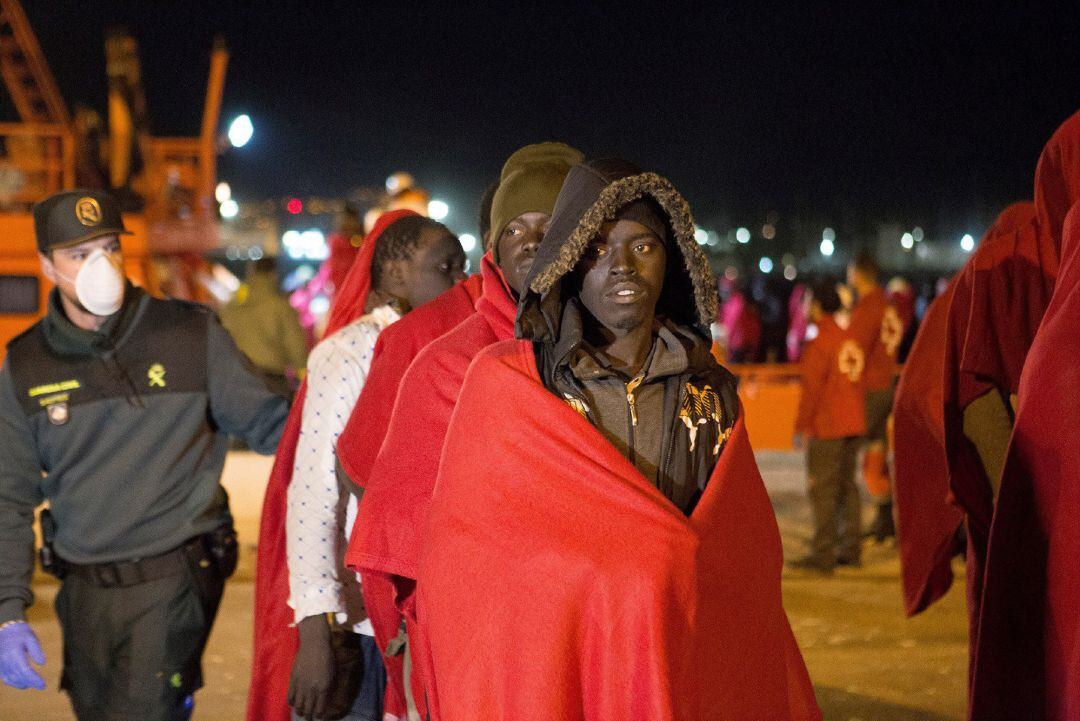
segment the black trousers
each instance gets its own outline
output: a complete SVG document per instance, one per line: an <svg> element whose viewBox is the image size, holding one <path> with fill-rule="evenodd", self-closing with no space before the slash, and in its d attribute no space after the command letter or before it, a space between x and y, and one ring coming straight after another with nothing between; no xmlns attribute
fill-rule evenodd
<svg viewBox="0 0 1080 721"><path fill-rule="evenodd" d="M814 522L812 554L821 561L831 565L838 558L857 560L861 553L861 502L856 480L856 460L862 439L857 436L838 439L808 439L806 456L808 483L808 494L812 507Z"/></svg>
<svg viewBox="0 0 1080 721"><path fill-rule="evenodd" d="M187 718L184 699L202 686L201 657L222 596L226 574L212 562L201 565L194 559L191 568L167 577L126 586L103 587L84 575L68 574L56 598L56 610L62 628L64 659L61 687L69 693L78 721L178 721Z"/></svg>

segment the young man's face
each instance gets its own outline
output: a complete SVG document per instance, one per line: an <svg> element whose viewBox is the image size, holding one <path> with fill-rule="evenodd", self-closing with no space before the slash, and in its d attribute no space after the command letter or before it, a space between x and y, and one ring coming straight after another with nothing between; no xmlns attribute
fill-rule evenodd
<svg viewBox="0 0 1080 721"><path fill-rule="evenodd" d="M612 334L621 335L645 324L652 325L658 300L663 289L667 260L667 252L663 241L650 229L638 222L629 220L615 220L602 225L597 237L593 239L575 270L580 279L580 300L592 316Z"/></svg>
<svg viewBox="0 0 1080 721"><path fill-rule="evenodd" d="M43 274L58 287L60 293L70 302L85 311L77 297L75 281L79 271L89 255L95 250L100 249L105 252L111 262L123 275L123 257L119 236L111 235L86 241L74 246L54 249L47 255L39 253Z"/></svg>
<svg viewBox="0 0 1080 721"><path fill-rule="evenodd" d="M508 223L497 239L497 255L499 259L499 266L507 282L516 293L520 294L533 263L537 250L550 222L550 215L542 212L529 212L521 215Z"/></svg>
<svg viewBox="0 0 1080 721"><path fill-rule="evenodd" d="M411 308L416 308L433 299L466 277L464 271L466 256L457 238L444 229L427 227L422 230L419 242L412 258L408 263L404 282L405 288L405 298Z"/></svg>

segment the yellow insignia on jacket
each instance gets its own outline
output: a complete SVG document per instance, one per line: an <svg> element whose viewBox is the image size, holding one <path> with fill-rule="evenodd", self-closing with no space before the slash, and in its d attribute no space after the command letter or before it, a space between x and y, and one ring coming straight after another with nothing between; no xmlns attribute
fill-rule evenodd
<svg viewBox="0 0 1080 721"><path fill-rule="evenodd" d="M152 364L147 372L148 380L148 385L151 387L166 387L165 375L166 371L163 365L159 363Z"/></svg>
<svg viewBox="0 0 1080 721"><path fill-rule="evenodd" d="M588 419L588 415L589 409L586 403L582 400L568 394L564 394L564 399L568 406L584 418Z"/></svg>
<svg viewBox="0 0 1080 721"><path fill-rule="evenodd" d="M80 380L72 379L37 386L30 388L28 392L29 397L34 398L43 395L61 393L81 388Z"/></svg>
<svg viewBox="0 0 1080 721"><path fill-rule="evenodd" d="M721 443L727 436L722 432L723 418L723 406L719 396L708 384L700 389L688 382L685 387L686 393L679 411L679 418L688 429L690 442L689 449L692 453L696 444L696 436L700 426L712 421L717 425L718 442L713 451L714 455L719 453Z"/></svg>

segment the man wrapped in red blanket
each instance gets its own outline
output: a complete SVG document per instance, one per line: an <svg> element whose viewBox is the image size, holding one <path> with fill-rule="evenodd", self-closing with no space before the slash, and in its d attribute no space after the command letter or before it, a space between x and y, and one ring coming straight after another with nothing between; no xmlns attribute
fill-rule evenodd
<svg viewBox="0 0 1080 721"><path fill-rule="evenodd" d="M483 295L477 304L477 313L429 345L416 358L402 380L386 436L373 469L369 473L346 561L361 572L369 614L396 622L399 611L406 618L414 695L420 715L439 718L434 696L421 679L430 667L413 598L423 524L436 479L445 433L468 365L480 350L500 340L512 339L517 299L549 221L555 199L571 166L584 159L580 152L563 143L532 144L516 151L505 162L491 206L492 248L482 260ZM387 629L396 634L396 625Z"/></svg>
<svg viewBox="0 0 1080 721"><path fill-rule="evenodd" d="M780 587L782 556L777 526L746 435L732 376L712 359L707 329L716 312L715 281L695 240L689 207L669 181L620 161L595 161L570 170L519 306L515 339L482 350L468 371L449 427L420 557L417 608L431 656L434 686L442 721L497 719L555 719L746 720L820 719L808 677L782 606Z"/></svg>

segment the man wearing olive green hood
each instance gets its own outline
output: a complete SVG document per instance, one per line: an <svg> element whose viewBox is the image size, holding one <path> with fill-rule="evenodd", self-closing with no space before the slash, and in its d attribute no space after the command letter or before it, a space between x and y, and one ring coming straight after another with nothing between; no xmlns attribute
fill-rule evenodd
<svg viewBox="0 0 1080 721"><path fill-rule="evenodd" d="M368 594L389 576L396 588L398 607L404 610L414 668L412 688L422 716L425 697L432 719L437 718L437 697L421 620L416 617L413 593L427 509L434 490L444 438L465 373L476 354L493 343L512 338L517 301L547 227L555 201L570 168L584 159L579 151L560 143L539 143L519 149L505 163L491 208L491 247L482 260L483 294L477 305L477 313L421 351L402 379L387 435L363 495L346 562L361 572L369 614L379 601Z"/></svg>

